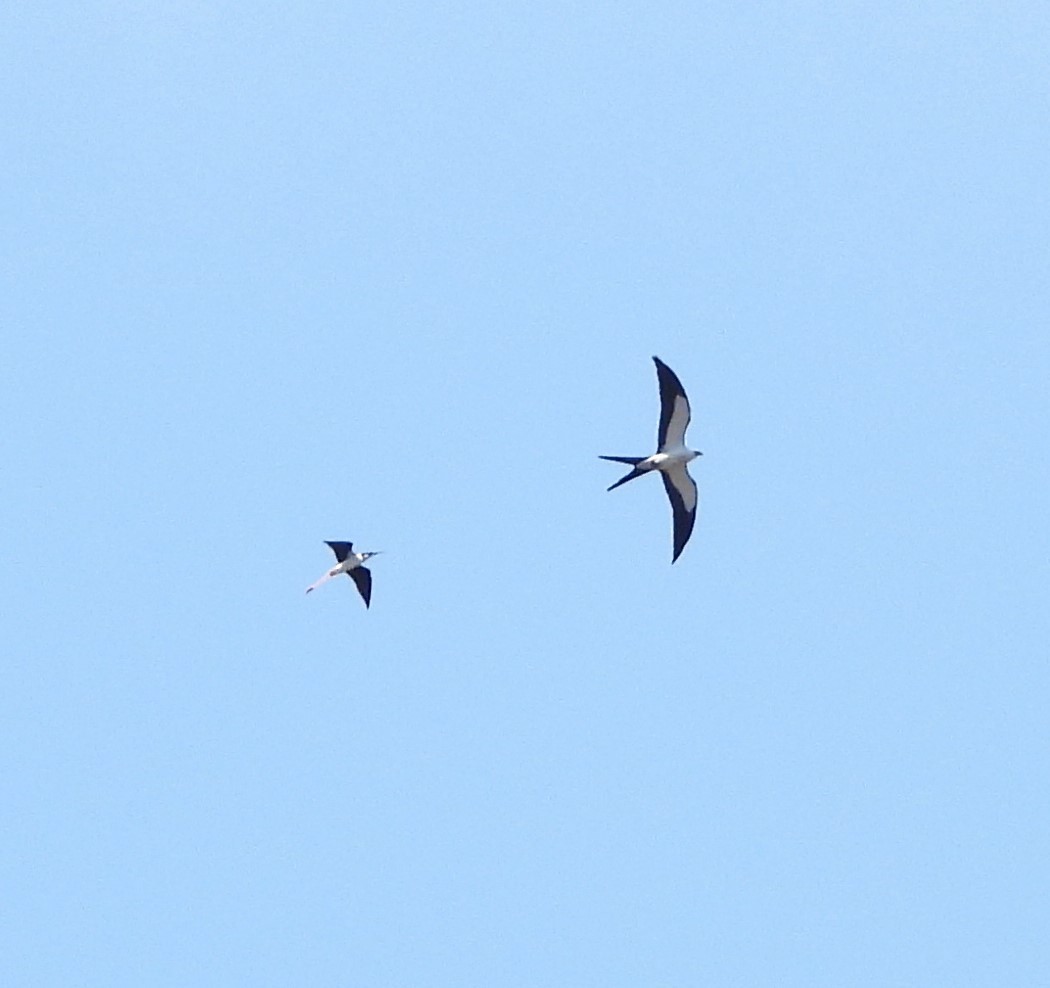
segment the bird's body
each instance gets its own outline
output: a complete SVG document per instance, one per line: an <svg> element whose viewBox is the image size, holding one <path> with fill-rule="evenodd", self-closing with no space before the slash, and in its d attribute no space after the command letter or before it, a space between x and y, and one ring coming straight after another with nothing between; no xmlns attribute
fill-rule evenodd
<svg viewBox="0 0 1050 988"><path fill-rule="evenodd" d="M685 446L685 433L691 418L689 402L680 381L671 369L654 355L661 398L661 416L658 434L658 451L648 457L625 457L603 456L599 458L631 465L632 471L609 487L609 491L654 470L660 473L672 508L674 536L674 549L672 563L679 557L692 532L695 521L698 498L696 485L686 468L689 463L702 454Z"/></svg>
<svg viewBox="0 0 1050 988"><path fill-rule="evenodd" d="M338 563L318 580L306 589L306 593L313 591L331 579L345 573L353 580L368 609L370 602L372 581L370 570L363 565L369 559L379 553L375 552L354 553L352 543L345 542L325 541L333 551Z"/></svg>

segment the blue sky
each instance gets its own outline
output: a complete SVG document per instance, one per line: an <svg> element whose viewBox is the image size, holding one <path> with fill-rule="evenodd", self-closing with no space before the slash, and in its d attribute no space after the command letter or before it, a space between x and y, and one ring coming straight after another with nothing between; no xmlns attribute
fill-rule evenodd
<svg viewBox="0 0 1050 988"><path fill-rule="evenodd" d="M0 14L3 247L0 506L6 520L0 697L4 984L15 986L819 986L1044 985L1049 964L1048 495L1050 12L1038 3L390 3L42 3ZM658 410L652 353L675 368L692 397L702 511L692 542L672 569L669 509L655 479L604 493L620 473L597 455L651 452ZM302 590L331 564L324 538L379 550L370 612L344 579L307 598Z"/></svg>

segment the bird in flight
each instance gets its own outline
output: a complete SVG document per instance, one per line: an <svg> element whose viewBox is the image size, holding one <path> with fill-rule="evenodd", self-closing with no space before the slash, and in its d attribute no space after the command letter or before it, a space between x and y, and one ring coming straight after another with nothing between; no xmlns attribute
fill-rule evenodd
<svg viewBox="0 0 1050 988"><path fill-rule="evenodd" d="M673 516L673 563L678 559L690 537L694 526L698 500L697 487L687 469L688 462L703 454L685 447L685 434L691 415L688 399L677 375L658 358L654 356L661 399L661 412L658 436L658 451L649 457L600 456L605 460L632 465L632 471L609 487L608 492L653 470L660 473L671 505Z"/></svg>
<svg viewBox="0 0 1050 988"><path fill-rule="evenodd" d="M332 578L345 573L353 580L364 602L367 610L370 603L372 584L371 571L362 564L379 552L366 552L354 553L352 543L348 542L328 541L324 542L333 550L338 563L316 582L307 588L306 593L313 591Z"/></svg>

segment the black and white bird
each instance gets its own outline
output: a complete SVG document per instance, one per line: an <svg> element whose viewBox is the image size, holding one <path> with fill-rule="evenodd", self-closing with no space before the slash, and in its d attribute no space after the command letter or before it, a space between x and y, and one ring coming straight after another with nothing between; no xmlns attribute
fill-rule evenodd
<svg viewBox="0 0 1050 988"><path fill-rule="evenodd" d="M632 471L609 487L608 492L653 470L660 473L671 505L673 516L673 563L678 559L690 537L694 526L698 501L697 487L687 469L689 462L703 454L685 447L685 433L691 418L689 402L681 383L675 373L658 358L654 356L661 399L661 412L658 436L658 452L648 457L601 456L601 459L632 465Z"/></svg>
<svg viewBox="0 0 1050 988"><path fill-rule="evenodd" d="M372 584L371 571L362 564L379 552L366 552L354 553L352 542L325 541L325 544L332 548L338 563L317 581L306 589L306 593L313 591L334 577L345 573L352 579L365 603L367 609L370 603Z"/></svg>

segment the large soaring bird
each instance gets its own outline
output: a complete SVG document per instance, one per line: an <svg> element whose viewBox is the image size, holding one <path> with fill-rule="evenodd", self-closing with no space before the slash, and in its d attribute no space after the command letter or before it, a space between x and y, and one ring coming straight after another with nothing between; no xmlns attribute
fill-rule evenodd
<svg viewBox="0 0 1050 988"><path fill-rule="evenodd" d="M633 466L631 472L609 487L609 491L649 472L659 471L672 507L674 548L672 563L678 559L691 535L695 521L698 500L697 487L687 469L689 462L703 454L685 447L685 434L691 415L688 399L680 381L674 372L658 358L654 357L658 378L661 401L661 414L658 435L658 451L649 457L630 457L604 456L600 458Z"/></svg>

